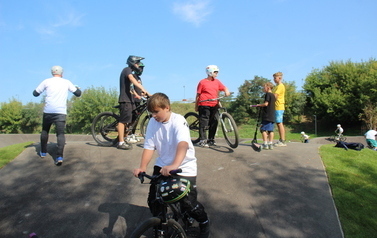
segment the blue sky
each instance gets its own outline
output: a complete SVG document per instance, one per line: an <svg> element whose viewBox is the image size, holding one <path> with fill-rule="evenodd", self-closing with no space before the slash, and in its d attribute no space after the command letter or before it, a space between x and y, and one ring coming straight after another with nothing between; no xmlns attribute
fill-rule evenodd
<svg viewBox="0 0 377 238"><path fill-rule="evenodd" d="M361 62L377 57L376 0L351 0L347 1L333 0L237 0L231 1L209 0L151 0L137 1L115 0L102 1L20 0L9 1L0 0L0 102L8 102L12 97L23 102L40 102L41 98L33 98L32 92L42 80L50 77L50 68L54 65L61 65L65 71L63 76L84 89L92 86L118 90L120 72L126 65L126 58L131 54L144 57L145 70L142 77L144 86L150 93L165 92L173 101L194 98L197 84L205 75L205 66L212 64L219 65L220 71L218 77L230 90L237 92L238 88L246 80L253 79L255 75L271 79L273 73L283 71L285 81L294 81L300 90L306 76L314 69L320 69L333 61L346 61Z"/></svg>

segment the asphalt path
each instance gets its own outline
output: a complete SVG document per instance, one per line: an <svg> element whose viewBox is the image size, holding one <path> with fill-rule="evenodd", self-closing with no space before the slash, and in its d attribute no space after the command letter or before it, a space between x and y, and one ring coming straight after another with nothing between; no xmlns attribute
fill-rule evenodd
<svg viewBox="0 0 377 238"><path fill-rule="evenodd" d="M51 134L48 149L49 155L42 159L37 154L40 150L39 135L0 135L0 147L27 141L36 142L24 150L16 159L0 170L0 237L6 238L25 237L33 231L41 238L80 237L127 237L135 227L150 216L146 201L149 185L140 183L132 174L132 170L138 167L142 151L142 141L129 151L118 150L114 147L100 147L87 135L67 135L63 166L54 166L53 159L56 147L56 136ZM211 220L211 238L251 237L264 238L286 237L309 238L343 238L343 234L331 193L324 167L318 153L319 146L330 142L320 138L312 140L308 144L300 143L288 143L288 147L277 147L273 150L254 152L248 143L242 141L237 149L231 149L220 139L216 148L207 148L195 147L198 160L198 200L204 205Z"/></svg>

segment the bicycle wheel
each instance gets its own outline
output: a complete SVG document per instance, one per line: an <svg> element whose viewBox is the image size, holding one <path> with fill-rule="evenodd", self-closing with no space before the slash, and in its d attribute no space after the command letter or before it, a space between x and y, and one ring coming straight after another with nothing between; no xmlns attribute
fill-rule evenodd
<svg viewBox="0 0 377 238"><path fill-rule="evenodd" d="M239 135L237 126L234 120L230 114L226 112L223 112L222 114L221 121L220 121L225 139L228 145L232 148L237 148L239 143Z"/></svg>
<svg viewBox="0 0 377 238"><path fill-rule="evenodd" d="M169 219L166 224L161 224L161 219L157 217L152 217L147 220L137 227L131 235L131 238L158 238L162 237L167 238L187 238L185 232L179 223L173 219Z"/></svg>
<svg viewBox="0 0 377 238"><path fill-rule="evenodd" d="M340 135L339 138L340 141L345 142L347 138L342 135Z"/></svg>
<svg viewBox="0 0 377 238"><path fill-rule="evenodd" d="M199 125L200 127L199 120L199 116L197 113L193 112L189 112L184 116L189 126L190 132L191 140L193 144L197 143L200 141L199 130Z"/></svg>
<svg viewBox="0 0 377 238"><path fill-rule="evenodd" d="M141 135L145 138L148 124L151 117L151 115L146 115L141 122L140 127L140 131Z"/></svg>
<svg viewBox="0 0 377 238"><path fill-rule="evenodd" d="M96 116L94 120L93 121L91 128L93 138L99 145L104 146L111 146L115 145L118 141L118 136L117 127L119 119L119 117L117 114L110 112L103 112Z"/></svg>

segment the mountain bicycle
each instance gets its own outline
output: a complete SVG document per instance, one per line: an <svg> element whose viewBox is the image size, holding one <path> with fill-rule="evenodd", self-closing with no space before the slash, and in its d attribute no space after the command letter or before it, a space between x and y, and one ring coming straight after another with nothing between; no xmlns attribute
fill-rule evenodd
<svg viewBox="0 0 377 238"><path fill-rule="evenodd" d="M149 218L138 226L131 235L131 238L141 238L139 237L147 238L188 238L187 234L195 233L193 225L194 220L183 208L182 204L187 196L187 194L183 194L183 197L177 197L172 203L171 201L167 202L165 197L168 191L163 191L164 189L163 184L168 182L173 177L164 177L162 174L150 176L144 172L139 174L139 178L142 184L144 181L144 177L150 179L150 184L156 187L156 201L164 207L159 216ZM173 175L183 171L179 169L169 172ZM189 190L189 182L186 189Z"/></svg>
<svg viewBox="0 0 377 238"><path fill-rule="evenodd" d="M219 105L218 110L215 116L217 117L221 126L223 133L225 139L228 145L232 148L237 148L239 143L239 134L237 126L233 118L227 111L227 109L221 106L221 102L219 100ZM194 112L189 112L184 116L188 122L190 131L191 139L193 144L198 143L200 140L199 130L200 126L199 117L198 113ZM210 101L216 101L221 99L226 96L222 96L213 99L203 100L199 102Z"/></svg>
<svg viewBox="0 0 377 238"><path fill-rule="evenodd" d="M342 134L338 135L339 134L335 134L331 136L330 136L329 140L335 142L341 141L345 142L347 138Z"/></svg>
<svg viewBox="0 0 377 238"><path fill-rule="evenodd" d="M118 133L117 128L119 121L119 114L108 111L107 112L103 112L97 115L94 119L91 126L91 132L94 139L99 145L104 146L113 146L117 144L118 140ZM132 115L133 121L125 130L125 135L131 134L135 134L136 129L141 117L145 115L143 119L141 120L140 127L140 135L145 136L147 126L149 121L151 117L151 114L147 112L147 99L143 98L139 106L138 106L132 111ZM112 107L119 109L119 105ZM146 111L147 115L145 113Z"/></svg>

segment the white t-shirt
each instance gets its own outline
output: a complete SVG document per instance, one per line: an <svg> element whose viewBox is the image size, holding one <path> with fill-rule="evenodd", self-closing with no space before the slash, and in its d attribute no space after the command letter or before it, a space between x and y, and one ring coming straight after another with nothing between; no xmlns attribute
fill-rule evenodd
<svg viewBox="0 0 377 238"><path fill-rule="evenodd" d="M43 80L36 90L39 94L46 92L44 113L50 113L67 114L67 105L68 91L74 92L78 89L68 80L60 77L54 77Z"/></svg>
<svg viewBox="0 0 377 238"><path fill-rule="evenodd" d="M345 130L341 127L338 127L336 130L336 131L339 135L343 133L344 131Z"/></svg>
<svg viewBox="0 0 377 238"><path fill-rule="evenodd" d="M157 121L153 118L151 118L148 124L146 136L144 144L144 149L152 150L156 150L159 156L156 160L155 165L161 167L170 165L173 163L176 153L177 146L179 142L184 141L188 143L189 147L187 151L186 156L182 163L179 167L183 171L178 175L185 176L197 176L197 160L195 156L195 152L194 147L191 141L190 133L187 122L183 116L172 112L168 121L162 123Z"/></svg>
<svg viewBox="0 0 377 238"><path fill-rule="evenodd" d="M366 139L371 139L375 140L376 139L375 136L377 135L377 131L373 130L370 130L366 132L365 135Z"/></svg>

